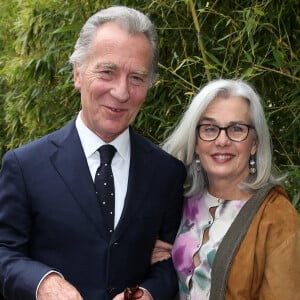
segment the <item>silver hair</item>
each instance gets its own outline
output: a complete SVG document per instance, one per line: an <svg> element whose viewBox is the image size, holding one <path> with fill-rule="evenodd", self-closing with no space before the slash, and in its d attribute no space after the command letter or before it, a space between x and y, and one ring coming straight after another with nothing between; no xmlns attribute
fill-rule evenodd
<svg viewBox="0 0 300 300"><path fill-rule="evenodd" d="M75 45L74 51L68 60L73 64L77 64L80 69L84 64L89 52L89 48L92 42L98 28L105 23L109 22L113 22L119 25L124 29L131 34L143 33L148 38L152 51L152 59L150 73L150 80L149 87L153 84L156 79L156 75L158 62L158 56L157 33L153 24L147 16L137 10L123 6L114 6L101 10L90 17L86 22L80 31L80 35Z"/></svg>
<svg viewBox="0 0 300 300"><path fill-rule="evenodd" d="M256 92L251 85L241 80L219 79L211 82L204 86L193 99L176 128L163 144L162 148L183 162L187 168L188 177L187 182L188 189L186 193L187 196L201 194L207 189L208 185L207 174L200 164L200 170L197 171L195 147L196 143L196 126L210 103L219 96L229 97L234 96L240 97L249 103L250 115L250 122L255 128L254 137L257 143L256 162L257 170L256 174L250 176L241 184L240 188L249 191L253 191L258 189L270 182L277 183L281 179L276 179L272 172L272 148L269 130L260 97Z"/></svg>

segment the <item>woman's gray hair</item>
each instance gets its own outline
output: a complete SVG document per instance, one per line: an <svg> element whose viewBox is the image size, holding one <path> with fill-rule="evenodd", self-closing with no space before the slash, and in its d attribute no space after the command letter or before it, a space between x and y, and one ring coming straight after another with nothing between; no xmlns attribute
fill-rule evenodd
<svg viewBox="0 0 300 300"><path fill-rule="evenodd" d="M260 97L249 84L241 80L219 79L206 84L193 99L176 128L163 144L162 148L183 162L187 168L188 175L187 182L188 189L186 193L187 196L202 194L208 188L207 174L200 164L200 170L197 171L195 147L197 138L196 127L199 121L210 103L219 96L228 97L234 96L242 98L249 102L250 116L250 122L255 128L254 139L255 137L257 145L256 160L257 171L255 175L250 175L241 185L241 189L253 191L258 189L270 182L279 182L272 174L272 154L270 134Z"/></svg>
<svg viewBox="0 0 300 300"><path fill-rule="evenodd" d="M74 51L68 60L73 64L77 64L80 69L84 64L89 52L90 46L95 36L97 29L106 22L113 22L119 25L131 34L143 33L148 38L152 51L152 58L150 74L150 82L149 87L153 84L156 79L156 75L158 62L158 56L157 33L153 24L147 16L137 10L123 6L114 6L101 10L90 17L86 22L80 31L80 35L75 45Z"/></svg>

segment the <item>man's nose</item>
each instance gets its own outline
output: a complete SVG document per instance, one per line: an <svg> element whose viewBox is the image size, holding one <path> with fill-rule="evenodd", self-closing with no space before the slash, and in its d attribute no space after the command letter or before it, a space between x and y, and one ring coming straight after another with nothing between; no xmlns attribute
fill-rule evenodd
<svg viewBox="0 0 300 300"><path fill-rule="evenodd" d="M130 94L129 92L128 83L126 78L116 81L114 86L111 90L111 95L119 101L122 102L126 102L129 98Z"/></svg>

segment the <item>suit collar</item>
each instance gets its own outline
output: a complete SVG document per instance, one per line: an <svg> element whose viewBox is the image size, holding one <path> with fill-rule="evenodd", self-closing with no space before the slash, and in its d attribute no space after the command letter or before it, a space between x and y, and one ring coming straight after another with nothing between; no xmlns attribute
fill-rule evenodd
<svg viewBox="0 0 300 300"><path fill-rule="evenodd" d="M81 118L81 114L80 112L76 119L75 125L77 129L83 150L87 158L94 154L99 148L101 146L106 143L101 139L92 131L84 124ZM129 129L127 129L120 135L109 144L113 145L117 150L123 159L129 159L130 148L130 144Z"/></svg>

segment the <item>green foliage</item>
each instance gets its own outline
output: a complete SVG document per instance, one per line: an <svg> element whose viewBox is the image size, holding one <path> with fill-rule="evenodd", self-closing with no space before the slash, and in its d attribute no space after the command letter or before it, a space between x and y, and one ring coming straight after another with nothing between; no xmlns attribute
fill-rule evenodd
<svg viewBox="0 0 300 300"><path fill-rule="evenodd" d="M161 142L172 130L194 93L207 81L217 78L242 78L253 84L262 97L274 145L274 162L278 171L290 173L286 185L293 204L300 212L300 97L299 20L300 12L298 0L273 1L245 0L222 1L160 0L103 1L15 0L8 1L0 0L0 57L0 137L1 156L7 149L18 146L60 127L73 117L80 108L80 97L73 87L72 69L68 62L68 58L72 51L80 29L85 20L93 13L104 7L116 4L127 5L138 9L149 15L158 28L160 49L159 79L150 91L146 102L134 125L137 130L157 143Z"/></svg>

